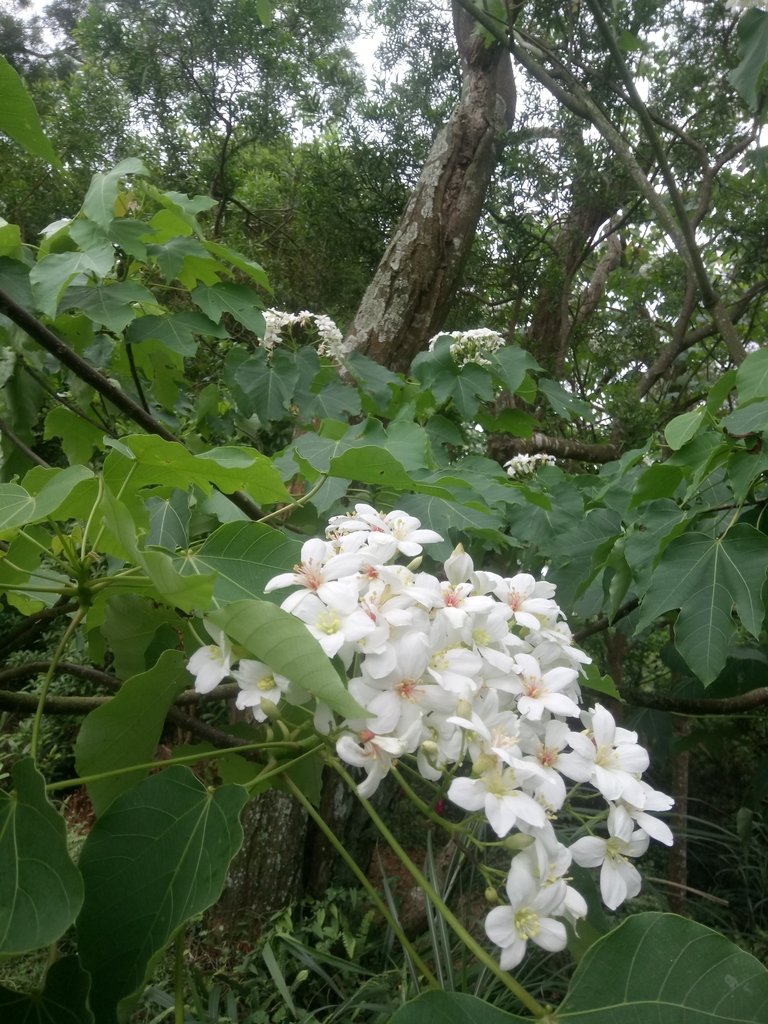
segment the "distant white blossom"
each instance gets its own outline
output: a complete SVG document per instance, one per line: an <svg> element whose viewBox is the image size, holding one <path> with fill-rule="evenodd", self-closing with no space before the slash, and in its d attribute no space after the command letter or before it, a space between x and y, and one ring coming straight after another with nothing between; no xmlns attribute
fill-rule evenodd
<svg viewBox="0 0 768 1024"><path fill-rule="evenodd" d="M491 361L488 357L506 344L504 338L497 332L489 329L482 328L463 331L442 332L431 339L428 347L432 351L439 340L446 337L453 339L449 350L457 366L461 367L469 363L474 363L480 365L491 365Z"/></svg>
<svg viewBox="0 0 768 1024"><path fill-rule="evenodd" d="M523 478L532 476L539 467L543 465L555 465L555 457L549 454L538 453L531 455L523 453L514 456L504 464L507 474L511 478Z"/></svg>
<svg viewBox="0 0 768 1024"><path fill-rule="evenodd" d="M319 340L318 353L339 361L343 356L343 335L333 320L325 314L316 314L306 310L296 313L291 313L271 308L264 311L266 327L264 337L261 341L261 346L269 352L285 340L284 334L297 325L303 328L314 326Z"/></svg>

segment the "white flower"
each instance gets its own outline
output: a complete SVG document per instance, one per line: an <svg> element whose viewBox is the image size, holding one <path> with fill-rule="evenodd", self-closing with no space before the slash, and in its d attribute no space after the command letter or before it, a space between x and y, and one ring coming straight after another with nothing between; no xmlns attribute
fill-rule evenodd
<svg viewBox="0 0 768 1024"><path fill-rule="evenodd" d="M544 826L546 819L545 811L540 804L520 789L521 777L535 773L519 772L512 768L494 768L478 778L455 778L449 787L448 796L451 801L469 811L483 810L488 821L499 838L506 836L519 821L535 828Z"/></svg>
<svg viewBox="0 0 768 1024"><path fill-rule="evenodd" d="M614 910L626 900L638 894L641 887L641 876L629 859L640 856L646 851L649 842L648 835L640 829L632 832L632 822L628 815L618 815L613 807L609 813L608 826L610 836L608 840L590 836L577 840L570 848L574 861L584 867L601 866L600 885L603 901L609 909Z"/></svg>
<svg viewBox="0 0 768 1024"><path fill-rule="evenodd" d="M232 650L230 642L223 632L206 622L206 630L217 643L199 648L191 657L187 663L187 670L195 676L195 690L200 693L207 693L211 691L225 678L231 674Z"/></svg>
<svg viewBox="0 0 768 1024"><path fill-rule="evenodd" d="M376 627L374 622L358 607L356 596L351 590L340 590L328 595L329 599L327 604L314 594L308 593L299 604L292 607L292 614L303 621L328 656L332 658L340 653L344 644L353 644L372 632Z"/></svg>
<svg viewBox="0 0 768 1024"><path fill-rule="evenodd" d="M260 722L266 721L267 713L260 706L265 699L276 706L289 685L289 679L276 673L268 666L258 661L242 658L238 668L232 673L241 690L236 699L236 706L240 709L251 708L255 719Z"/></svg>
<svg viewBox="0 0 768 1024"><path fill-rule="evenodd" d="M508 906L495 907L489 913L485 922L486 935L502 949L500 964L503 969L508 970L518 965L524 957L528 940L532 941L547 951L554 952L564 949L567 943L567 934L564 924L549 915L559 913L563 905L565 884L561 882L542 887L521 862L516 869L511 869L507 881ZM512 861L514 867L519 858Z"/></svg>
<svg viewBox="0 0 768 1024"><path fill-rule="evenodd" d="M586 733L571 733L569 741L572 748L583 760L591 763L590 781L599 791L607 801L625 800L638 808L644 808L645 793L638 776L649 766L648 754L642 746L638 745L636 733L616 726L613 716L599 704L582 717L589 727Z"/></svg>
<svg viewBox="0 0 768 1024"><path fill-rule="evenodd" d="M566 668L554 668L542 674L540 664L535 657L522 653L514 657L516 669L520 674L518 679L511 679L511 692L520 694L517 703L519 713L532 721L540 721L545 710L557 715L570 716L578 716L580 712L575 702L562 691L572 685L578 676L575 670Z"/></svg>
<svg viewBox="0 0 768 1024"><path fill-rule="evenodd" d="M367 775L366 780L357 786L360 797L368 798L375 792L379 784L389 771L393 760L403 753L406 745L403 740L395 737L380 736L369 730L362 730L356 739L352 734L344 734L337 740L336 747L339 757L347 763L364 769Z"/></svg>

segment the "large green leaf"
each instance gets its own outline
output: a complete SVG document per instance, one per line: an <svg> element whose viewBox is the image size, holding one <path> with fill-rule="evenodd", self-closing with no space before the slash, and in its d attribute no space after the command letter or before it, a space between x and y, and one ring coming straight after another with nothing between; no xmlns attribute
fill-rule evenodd
<svg viewBox="0 0 768 1024"><path fill-rule="evenodd" d="M212 904L219 897L229 863L243 841L239 815L248 795L242 787L225 785L212 793L185 767L173 766L146 779L115 799L87 837L79 861L85 884L85 901L76 925L82 962L93 978L91 1005L99 1024L110 1024L125 1019L133 999L141 991L149 965L182 924Z"/></svg>
<svg viewBox="0 0 768 1024"><path fill-rule="evenodd" d="M752 110L756 110L764 87L766 72L768 68L768 15L765 11L752 9L746 12L741 18L738 25L740 63L728 76L731 82Z"/></svg>
<svg viewBox="0 0 768 1024"><path fill-rule="evenodd" d="M245 416L257 415L262 422L278 421L286 418L288 405L293 396L294 389L298 376L298 368L288 353L278 350L271 361L264 349L258 349L249 354L240 349L233 349L228 355L225 364L225 380L232 388L240 413Z"/></svg>
<svg viewBox="0 0 768 1024"><path fill-rule="evenodd" d="M95 323L119 334L137 315L136 303L154 303L154 297L144 286L134 281L126 281L88 286L72 286L68 288L60 304L60 310L79 309Z"/></svg>
<svg viewBox="0 0 768 1024"><path fill-rule="evenodd" d="M80 966L77 958L73 956L55 961L47 971L43 988L28 995L0 986L0 1014L3 1024L94 1024L94 1018L87 1005L87 999L90 987L90 976Z"/></svg>
<svg viewBox="0 0 768 1024"><path fill-rule="evenodd" d="M364 718L367 714L350 695L328 657L303 623L281 609L265 601L245 600L236 602L221 610L210 613L206 618L222 629L253 656L327 704L331 709L348 718Z"/></svg>
<svg viewBox="0 0 768 1024"><path fill-rule="evenodd" d="M608 934L596 940L579 962L562 1005L544 1018L551 1024L752 1024L762 1024L768 1017L768 972L755 958L739 949L726 938L697 923L670 914L646 913L630 917ZM533 1020L504 1012L477 998L462 993L428 992L399 1009L390 1019L390 1024L519 1024Z"/></svg>
<svg viewBox="0 0 768 1024"><path fill-rule="evenodd" d="M10 483L1 483L0 488L0 531L5 531L29 522L34 513L35 502L25 489L18 484Z"/></svg>
<svg viewBox="0 0 768 1024"><path fill-rule="evenodd" d="M0 954L18 954L47 945L57 940L74 921L83 900L82 880L67 851L65 822L49 802L45 793L45 781L31 758L23 758L12 769L14 789L10 794L0 791Z"/></svg>
<svg viewBox="0 0 768 1024"><path fill-rule="evenodd" d="M399 1009L389 1020L388 1024L530 1024L531 1018L525 1018L505 1012L474 996L455 992L428 991Z"/></svg>
<svg viewBox="0 0 768 1024"><path fill-rule="evenodd" d="M725 664L729 642L736 628L732 615L734 605L744 626L755 636L759 634L765 613L761 592L768 565L768 536L742 522L717 539L701 532L691 531L671 542L654 574L643 602L637 628L643 630L658 616L671 609L680 609L675 629L675 645L693 672L707 685L715 679Z"/></svg>
<svg viewBox="0 0 768 1024"><path fill-rule="evenodd" d="M146 176L148 172L142 162L138 158L132 157L123 160L108 172L94 174L83 204L83 213L91 220L105 229L109 228L114 216L114 209L121 178L126 175L133 174Z"/></svg>
<svg viewBox="0 0 768 1024"><path fill-rule="evenodd" d="M38 262L30 271L29 278L38 310L51 317L56 315L60 297L69 283L75 278L81 275L95 275L99 280L110 272L114 259L113 253L108 258L101 254L77 252L52 253ZM80 291L89 292L89 288L84 288Z"/></svg>
<svg viewBox="0 0 768 1024"><path fill-rule="evenodd" d="M232 522L224 525L210 535L198 551L187 553L180 569L182 574L217 573L213 596L220 602L227 603L247 598L263 598L265 584L277 574L288 571L300 560L301 542L265 525L251 522ZM280 601L284 595L278 594Z"/></svg>
<svg viewBox="0 0 768 1024"><path fill-rule="evenodd" d="M129 324L126 334L126 340L131 343L137 343L149 340L159 341L172 351L184 357L192 357L197 349L197 336L219 338L227 335L224 330L203 314L189 311L165 316L149 315L140 317Z"/></svg>
<svg viewBox="0 0 768 1024"><path fill-rule="evenodd" d="M37 112L33 102L18 74L5 58L0 55L0 131L24 147L30 153L41 158L58 167L62 166L51 143L42 130Z"/></svg>
<svg viewBox="0 0 768 1024"><path fill-rule="evenodd" d="M290 501L291 497L277 471L266 457L256 450L240 447L227 447L196 455L191 454L180 444L150 435L132 435L123 439L123 444L132 452L139 464L130 482L134 487L152 483L178 487L185 490L193 483L210 493L212 483L227 494L237 490L245 490L258 502Z"/></svg>
<svg viewBox="0 0 768 1024"><path fill-rule="evenodd" d="M693 921L668 914L644 913L629 918L590 948L577 967L565 999L554 1017L554 1021L572 1021L587 1024L731 1024L760 1024L768 1019L768 972L757 960L724 937Z"/></svg>
<svg viewBox="0 0 768 1024"><path fill-rule="evenodd" d="M754 433L761 433L768 429L768 400L760 400L741 406L723 419L723 427L731 434L739 436Z"/></svg>
<svg viewBox="0 0 768 1024"><path fill-rule="evenodd" d="M761 348L756 351L749 353L738 369L736 376L736 382L740 403L743 404L756 399L768 398L768 348Z"/></svg>
<svg viewBox="0 0 768 1024"><path fill-rule="evenodd" d="M79 775L85 776L150 762L154 757L167 713L174 700L190 683L185 656L180 651L166 650L152 669L126 680L112 700L90 712L82 723L75 746L76 765ZM148 768L88 783L88 792L97 814L101 815L115 798L147 775Z"/></svg>
<svg viewBox="0 0 768 1024"><path fill-rule="evenodd" d="M194 289L191 296L193 300L211 320L218 324L221 320L223 314L228 314L259 337L264 337L265 323L261 310L262 304L255 292L247 286L228 283L220 283L212 286L201 285Z"/></svg>

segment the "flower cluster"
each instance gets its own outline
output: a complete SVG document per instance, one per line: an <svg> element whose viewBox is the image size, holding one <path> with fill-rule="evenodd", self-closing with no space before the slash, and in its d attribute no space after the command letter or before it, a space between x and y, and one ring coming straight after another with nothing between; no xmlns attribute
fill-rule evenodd
<svg viewBox="0 0 768 1024"><path fill-rule="evenodd" d="M492 365L488 357L506 344L503 338L498 332L484 328L463 331L443 332L433 337L429 343L429 349L433 350L438 340L445 337L455 339L450 346L450 352L457 366L461 367L468 363L474 363L480 365Z"/></svg>
<svg viewBox="0 0 768 1024"><path fill-rule="evenodd" d="M555 465L555 459L553 455L539 453L531 455L522 453L514 456L503 465L507 472L509 478L522 478L532 476L540 465Z"/></svg>
<svg viewBox="0 0 768 1024"><path fill-rule="evenodd" d="M476 569L460 545L444 563L444 580L419 570L423 546L443 539L402 510L385 514L359 503L352 514L332 517L325 538L305 541L299 565L271 580L266 591L294 588L281 607L302 620L328 656L338 658L348 671L350 692L365 711L359 719L335 722L329 709L320 706L314 719L318 731L332 735L339 758L366 774L358 787L361 797L371 797L398 757L411 756L423 777L437 782L450 769L449 800L469 812L479 812L499 839L519 833L510 843L515 850L507 880L508 904L493 907L486 920L486 933L501 949L501 967L512 968L521 961L529 939L551 952L566 945L565 920L574 923L587 913L586 903L567 878L571 863L600 868L603 900L612 909L640 890L640 876L632 861L645 850L651 837L669 845L672 833L652 812L669 809L672 801L640 780L649 758L634 733L618 726L604 706L580 709L579 676L590 658L578 648L555 600L555 585L522 572L510 577ZM208 690L229 673L240 683L239 706L250 706L260 721L291 685L264 666L242 660L235 670L224 637L195 654L189 664L198 689ZM568 847L559 840L554 824L576 785L583 795L601 795L607 806L607 839L591 833L597 816L591 807L580 837ZM468 761L469 775L458 771Z"/></svg>
<svg viewBox="0 0 768 1024"><path fill-rule="evenodd" d="M319 338L318 353L339 361L343 354L343 335L333 320L325 314L316 314L305 310L295 314L271 308L264 311L266 326L265 334L260 346L271 352L284 338L284 333L297 325L303 328L314 327Z"/></svg>

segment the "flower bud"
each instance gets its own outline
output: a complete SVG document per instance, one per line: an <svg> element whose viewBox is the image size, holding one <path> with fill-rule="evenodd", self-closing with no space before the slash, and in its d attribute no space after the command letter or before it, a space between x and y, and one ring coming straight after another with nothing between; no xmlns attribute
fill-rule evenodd
<svg viewBox="0 0 768 1024"><path fill-rule="evenodd" d="M503 841L501 845L505 848L514 852L518 852L527 849L534 841L534 837L521 833L515 833L506 837Z"/></svg>
<svg viewBox="0 0 768 1024"><path fill-rule="evenodd" d="M469 578L474 568L472 560L466 552L461 544L458 544L450 556L444 564L445 573L450 583L456 585L466 582Z"/></svg>
<svg viewBox="0 0 768 1024"><path fill-rule="evenodd" d="M488 903L495 904L499 904L501 901L498 893L496 889L492 886L488 886L485 890L484 895Z"/></svg>

